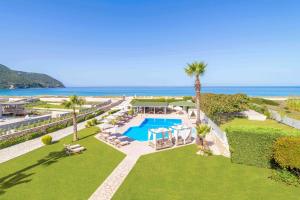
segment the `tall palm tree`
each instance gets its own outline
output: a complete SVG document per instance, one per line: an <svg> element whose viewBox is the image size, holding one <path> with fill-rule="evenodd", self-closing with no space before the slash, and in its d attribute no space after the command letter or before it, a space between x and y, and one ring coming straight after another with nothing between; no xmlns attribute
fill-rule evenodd
<svg viewBox="0 0 300 200"><path fill-rule="evenodd" d="M77 127L77 116L76 109L79 105L80 106L84 105L85 101L81 98L79 98L79 97L75 95L70 97L68 101L64 101L63 104L66 108L71 109L72 109L73 121L73 141L77 141L78 140Z"/></svg>
<svg viewBox="0 0 300 200"><path fill-rule="evenodd" d="M196 98L197 114L197 118L196 123L199 124L201 123L200 116L200 95L201 87L200 76L202 76L205 72L205 70L207 66L207 64L203 62L194 62L190 64L187 64L187 66L185 69L186 74L191 77L195 77L195 86Z"/></svg>

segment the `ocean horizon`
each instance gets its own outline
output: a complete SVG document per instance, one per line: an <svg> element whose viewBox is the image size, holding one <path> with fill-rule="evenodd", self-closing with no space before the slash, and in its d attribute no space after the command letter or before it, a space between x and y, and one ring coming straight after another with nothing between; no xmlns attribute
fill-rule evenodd
<svg viewBox="0 0 300 200"><path fill-rule="evenodd" d="M106 86L104 87L77 87L55 88L41 88L19 89L0 89L0 96L68 96L72 95L85 96L175 96L189 96L194 95L194 87L190 86ZM234 94L241 93L251 96L285 97L290 96L300 96L300 86L206 86L202 87L202 93L230 94Z"/></svg>

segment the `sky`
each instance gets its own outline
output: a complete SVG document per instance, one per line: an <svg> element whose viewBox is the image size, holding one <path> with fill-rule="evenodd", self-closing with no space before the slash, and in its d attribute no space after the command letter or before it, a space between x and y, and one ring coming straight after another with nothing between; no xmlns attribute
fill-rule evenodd
<svg viewBox="0 0 300 200"><path fill-rule="evenodd" d="M249 1L235 0L170 0L81 0L0 0L0 63L13 69L34 72L46 73L60 80L67 86L187 86L193 84L193 79L185 75L183 68L189 63L196 61L203 61L208 64L206 72L202 79L203 86L300 86L300 1L282 0L253 0Z"/></svg>

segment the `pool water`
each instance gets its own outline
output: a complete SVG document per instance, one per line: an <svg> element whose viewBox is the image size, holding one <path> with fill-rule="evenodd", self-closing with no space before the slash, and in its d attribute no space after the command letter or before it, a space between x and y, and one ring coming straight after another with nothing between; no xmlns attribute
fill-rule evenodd
<svg viewBox="0 0 300 200"><path fill-rule="evenodd" d="M165 128L169 128L172 126L182 124L182 120L180 119L166 119L150 118L146 118L141 124L140 126L134 127L129 128L123 135L125 135L131 138L132 139L140 141L148 141L148 130L150 129ZM158 137L159 138L160 138L159 134Z"/></svg>

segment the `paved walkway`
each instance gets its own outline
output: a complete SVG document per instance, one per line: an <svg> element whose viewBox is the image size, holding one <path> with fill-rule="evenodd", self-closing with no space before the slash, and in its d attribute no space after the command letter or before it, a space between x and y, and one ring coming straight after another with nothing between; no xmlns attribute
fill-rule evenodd
<svg viewBox="0 0 300 200"><path fill-rule="evenodd" d="M44 145L41 141L41 137L40 137L28 141L5 148L0 150L0 163L2 163L17 157L44 146ZM73 133L73 125L69 127L65 128L49 134L50 135L52 136L54 142L61 139ZM83 122L79 123L78 124L78 131L84 129L86 121ZM95 118L100 119L103 115L107 114L107 112Z"/></svg>
<svg viewBox="0 0 300 200"><path fill-rule="evenodd" d="M127 155L123 161L118 165L110 175L92 195L89 199L90 200L110 200L113 196L114 194L120 186L134 166L140 156L138 155Z"/></svg>

